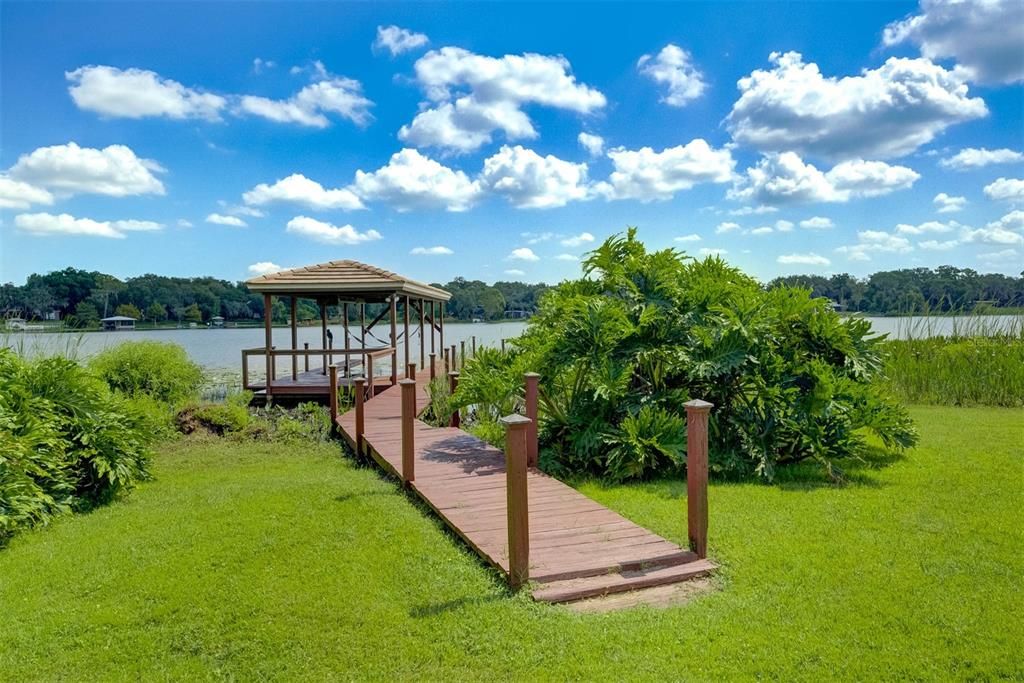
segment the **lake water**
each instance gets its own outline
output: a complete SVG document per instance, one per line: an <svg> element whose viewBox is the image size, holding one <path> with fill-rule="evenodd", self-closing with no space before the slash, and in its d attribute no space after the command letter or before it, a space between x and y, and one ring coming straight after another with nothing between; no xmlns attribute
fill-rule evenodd
<svg viewBox="0 0 1024 683"><path fill-rule="evenodd" d="M262 347L264 342L263 328L235 328L213 329L193 329L145 330L126 332L56 333L37 333L23 332L0 335L0 345L19 346L31 354L63 352L73 348L79 358L88 357L110 346L130 340L150 339L180 344L196 362L211 370L240 370L241 349ZM983 334L1001 330L1020 330L1021 316L952 316L948 317L869 317L874 331L898 338L974 333ZM525 322L504 322L484 324L445 323L445 341L448 346L466 341L468 349L474 336L478 345L499 346L501 340L518 336L525 327ZM306 341L313 348L320 348L321 332L319 326L298 328L299 347ZM386 346L389 333L389 325L378 325L371 331L380 341L367 337L367 346ZM290 329L279 327L273 330L274 344L280 348L290 348ZM343 346L341 325L331 325L335 349ZM419 338L414 335L410 358L419 363ZM405 354L400 342L398 355L400 364ZM352 346L358 347L358 340L354 338ZM357 325L350 328L350 333L358 329ZM427 354L430 339L427 335Z"/></svg>

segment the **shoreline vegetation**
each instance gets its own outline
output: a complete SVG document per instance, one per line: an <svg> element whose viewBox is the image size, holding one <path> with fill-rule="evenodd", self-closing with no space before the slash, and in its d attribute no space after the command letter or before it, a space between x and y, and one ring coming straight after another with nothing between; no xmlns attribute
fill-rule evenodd
<svg viewBox="0 0 1024 683"><path fill-rule="evenodd" d="M0 316L8 320L17 318L37 326L58 321L70 328L93 329L104 316L120 315L134 318L144 325L208 325L217 316L228 324L263 324L263 297L249 291L245 284L211 277L180 278L148 274L123 280L104 273L69 268L44 274L31 274L21 286L9 282L0 286ZM765 289L799 287L810 290L812 297L827 299L838 312L886 316L927 315L1020 315L1024 310L1024 273L1017 277L940 265L936 269L919 268L877 272L863 279L844 273L830 276L800 275L780 277L760 285ZM457 277L445 284L431 283L453 294L445 309L445 321L506 321L528 317L536 312L543 294L552 288L544 283L531 284L511 281L484 282ZM319 310L312 300L298 301L298 320L306 322L319 320ZM289 314L283 301L276 302L272 313L275 324L286 324ZM380 309L368 304L366 313L372 318ZM339 320L340 312L329 306L329 315ZM356 321L359 312L350 310L350 321Z"/></svg>

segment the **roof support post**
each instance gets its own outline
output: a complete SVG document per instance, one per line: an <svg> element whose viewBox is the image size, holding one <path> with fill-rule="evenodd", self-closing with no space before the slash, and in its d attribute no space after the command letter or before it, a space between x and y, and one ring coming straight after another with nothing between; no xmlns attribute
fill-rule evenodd
<svg viewBox="0 0 1024 683"><path fill-rule="evenodd" d="M292 295L290 303L290 316L291 346L293 351L297 351L297 306L298 296ZM297 380L298 357L293 352L292 357L292 381Z"/></svg>
<svg viewBox="0 0 1024 683"><path fill-rule="evenodd" d="M264 315L265 337L265 351L266 369L265 392L268 399L270 398L272 391L272 296L269 294L264 294Z"/></svg>
<svg viewBox="0 0 1024 683"><path fill-rule="evenodd" d="M403 314L404 330L403 335L404 359L406 368L408 368L410 361L410 347L411 343L410 336L410 298L405 295L403 302Z"/></svg>
<svg viewBox="0 0 1024 683"><path fill-rule="evenodd" d="M365 351L366 345L366 332L365 309L365 302L360 302L359 306L360 322L360 330L361 328L360 338L361 348Z"/></svg>
<svg viewBox="0 0 1024 683"><path fill-rule="evenodd" d="M439 321L439 344L440 348L445 349L444 327L445 307L445 302L438 302L438 307L440 316Z"/></svg>
<svg viewBox="0 0 1024 683"><path fill-rule="evenodd" d="M345 302L342 307L344 343L344 349L346 353L344 360L345 377L347 378L351 376L349 364L350 357L348 353L351 349L349 335L349 303Z"/></svg>
<svg viewBox="0 0 1024 683"><path fill-rule="evenodd" d="M390 311L390 338L392 351L391 356L391 386L396 385L398 381L397 344L397 301L398 297L397 292L391 295L389 313Z"/></svg>
<svg viewBox="0 0 1024 683"><path fill-rule="evenodd" d="M327 375L327 367L332 359L329 359L329 355L326 351L328 346L327 331L327 308L326 301L318 298L318 303L320 307L322 334L322 344L321 348L324 349L323 362L323 369L322 374Z"/></svg>
<svg viewBox="0 0 1024 683"><path fill-rule="evenodd" d="M426 350L424 333L425 319L425 301L421 298L419 302L419 310L420 314L419 329L420 351L420 363L419 365L422 369L426 364Z"/></svg>

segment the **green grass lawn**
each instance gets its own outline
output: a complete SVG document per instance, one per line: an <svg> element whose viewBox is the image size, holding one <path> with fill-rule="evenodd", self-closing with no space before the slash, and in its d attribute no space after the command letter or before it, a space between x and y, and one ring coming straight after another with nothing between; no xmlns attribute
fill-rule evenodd
<svg viewBox="0 0 1024 683"><path fill-rule="evenodd" d="M375 470L354 466L335 446L235 444L224 440L182 441L164 446L155 463L156 480L139 488L127 500L17 538L0 556L0 680L337 678L670 680L711 678L872 679L1022 678L1024 583L1024 411L1005 409L914 408L923 442L904 458L851 472L851 484L835 488L805 469L788 472L780 484L713 484L711 492L711 553L722 565L718 590L681 607L583 615L508 594L499 578ZM581 485L582 491L679 543L686 539L682 481L629 486Z"/></svg>

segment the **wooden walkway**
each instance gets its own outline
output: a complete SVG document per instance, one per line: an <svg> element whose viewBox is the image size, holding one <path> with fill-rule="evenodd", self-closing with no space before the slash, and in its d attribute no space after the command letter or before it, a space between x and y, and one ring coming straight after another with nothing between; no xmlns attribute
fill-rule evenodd
<svg viewBox="0 0 1024 683"><path fill-rule="evenodd" d="M540 601L565 602L594 596L680 582L712 572L715 565L637 525L542 472L531 468L527 475L528 489L530 561L529 574L533 596ZM488 562L508 574L505 460L503 452L456 428L435 428L416 419L414 430L415 454L415 479L410 488L436 512L448 526ZM365 403L364 448L384 469L399 477L401 469L401 386L391 387ZM355 414L353 409L337 418L342 435L351 446L355 447ZM429 404L426 388L429 381L429 369L417 373L417 415ZM679 518L686 519L682 505Z"/></svg>

